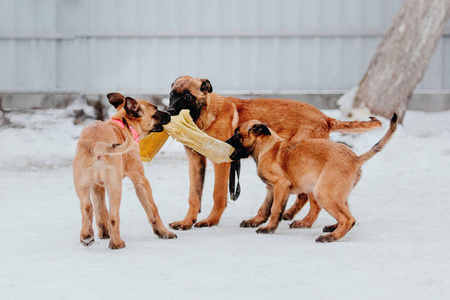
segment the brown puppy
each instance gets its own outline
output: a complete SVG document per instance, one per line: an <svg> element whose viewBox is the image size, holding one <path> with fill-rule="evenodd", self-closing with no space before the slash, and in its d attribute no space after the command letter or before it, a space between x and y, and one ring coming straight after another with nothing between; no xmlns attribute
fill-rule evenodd
<svg viewBox="0 0 450 300"><path fill-rule="evenodd" d="M123 177L130 177L135 187L136 193L146 213L155 234L161 238L176 238L175 234L169 231L164 227L153 199L150 185L144 174L144 169L140 157L139 146L133 139L143 138L152 132L163 131L162 125L170 123L170 115L157 109L153 104L143 100L135 100L117 93L107 94L110 103L117 109L117 113L109 120L105 122L97 121L91 123L83 129L79 138L73 165L73 173L76 192L81 204L82 226L80 237L81 243L87 247L94 242L94 233L92 225L94 211L98 230L98 236L102 239L111 237L108 248L117 249L125 247L124 241L120 238L119 223L119 208L121 199ZM105 189L108 194L110 209L109 214L105 202ZM128 124L132 127L135 136L134 138Z"/></svg>
<svg viewBox="0 0 450 300"><path fill-rule="evenodd" d="M268 194L273 195L273 204L270 198L266 198L261 209L271 210L269 223L265 226L258 229L256 233L274 233L278 225L290 194L312 193L317 204L328 212L337 220L337 224L325 227L323 232L333 232L327 235L319 237L315 242L333 242L343 237L355 224L355 220L349 209L347 200L350 193L361 177L361 165L383 149L395 131L397 124L397 115L394 114L388 132L370 151L358 156L346 145L323 139L309 139L297 142L289 142L279 136L260 121L252 120L244 123L237 128L233 136L227 142L237 149L229 158L235 160L252 156L256 161L258 175L267 186ZM293 229L300 227L298 220L290 225Z"/></svg>
<svg viewBox="0 0 450 300"><path fill-rule="evenodd" d="M212 86L209 80L182 76L175 81L172 86L168 111L171 115L176 115L183 109L189 109L192 117L198 127L209 135L222 141L231 137L236 127L246 121L256 119L266 123L283 138L292 141L297 141L307 138L315 138L328 139L330 131L338 131L344 133L358 133L367 131L381 126L380 122L374 118L370 121L364 122L343 122L329 117L311 105L297 101L278 99L259 99L243 100L231 97L223 97L212 92ZM189 229L196 222L200 207L205 174L206 158L186 146L186 151L189 161L190 188L189 193L189 209L185 217L182 221L170 223L170 226L175 229ZM214 164L215 181L214 190L214 206L209 216L205 219L196 223L196 227L212 226L218 224L222 214L227 204L227 189L230 163ZM321 208L312 202L310 213L303 220L303 227L310 227L317 217ZM288 211L285 217L291 219L309 199L304 195L300 194L292 209ZM252 219L243 222L240 226L258 226L269 216L270 210ZM314 197L310 193L309 198ZM268 193L267 197L272 197Z"/></svg>

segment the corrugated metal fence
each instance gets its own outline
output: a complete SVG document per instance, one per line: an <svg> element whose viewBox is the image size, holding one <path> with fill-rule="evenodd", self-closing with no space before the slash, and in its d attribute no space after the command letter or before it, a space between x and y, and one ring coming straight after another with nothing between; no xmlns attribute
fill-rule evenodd
<svg viewBox="0 0 450 300"><path fill-rule="evenodd" d="M97 0L0 0L0 93L65 93L69 92L101 94L116 90L128 93L153 94L167 94L171 84L178 76L186 74L210 79L216 90L237 94L254 93L314 93L341 92L356 86L362 78L379 42L402 4L403 0L232 0L228 1L212 0ZM447 23L446 32L431 60L428 71L417 89L435 91L450 90L450 27Z"/></svg>

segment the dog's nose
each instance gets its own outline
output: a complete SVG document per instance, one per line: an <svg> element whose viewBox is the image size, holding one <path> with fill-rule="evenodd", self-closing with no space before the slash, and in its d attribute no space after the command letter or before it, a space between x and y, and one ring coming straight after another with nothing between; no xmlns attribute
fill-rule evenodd
<svg viewBox="0 0 450 300"><path fill-rule="evenodd" d="M167 112L171 115L176 115L177 113L176 109L172 107L169 107L167 110Z"/></svg>
<svg viewBox="0 0 450 300"><path fill-rule="evenodd" d="M239 148L241 146L239 142L239 138L235 137L237 136L232 136L232 137L225 141L225 143L227 143L235 148Z"/></svg>
<svg viewBox="0 0 450 300"><path fill-rule="evenodd" d="M161 120L161 121L163 125L167 124L171 121L171 117L169 113L163 112L162 111Z"/></svg>

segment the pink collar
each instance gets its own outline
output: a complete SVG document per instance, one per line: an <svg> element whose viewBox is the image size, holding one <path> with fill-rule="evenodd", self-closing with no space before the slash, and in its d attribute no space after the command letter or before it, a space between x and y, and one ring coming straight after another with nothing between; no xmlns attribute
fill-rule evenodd
<svg viewBox="0 0 450 300"><path fill-rule="evenodd" d="M130 126L130 129L133 137L136 142L139 143L140 139L140 137L136 130ZM115 123L120 126L120 127L125 128L125 127L124 123L120 120L116 119L111 119L111 121Z"/></svg>

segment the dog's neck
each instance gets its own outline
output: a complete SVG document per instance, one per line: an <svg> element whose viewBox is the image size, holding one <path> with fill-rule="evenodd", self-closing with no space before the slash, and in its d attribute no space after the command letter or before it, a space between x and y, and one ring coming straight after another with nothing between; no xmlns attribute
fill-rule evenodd
<svg viewBox="0 0 450 300"><path fill-rule="evenodd" d="M269 136L264 136L258 137L258 139L254 143L252 156L255 160L257 162L268 152L269 152L276 143L285 141L284 139L279 136L274 132L270 129L271 135Z"/></svg>
<svg viewBox="0 0 450 300"><path fill-rule="evenodd" d="M134 139L138 144L140 140L140 136L136 130L131 125L130 127L131 133ZM120 127L125 129L125 126L122 120L112 117L110 121L120 126Z"/></svg>

